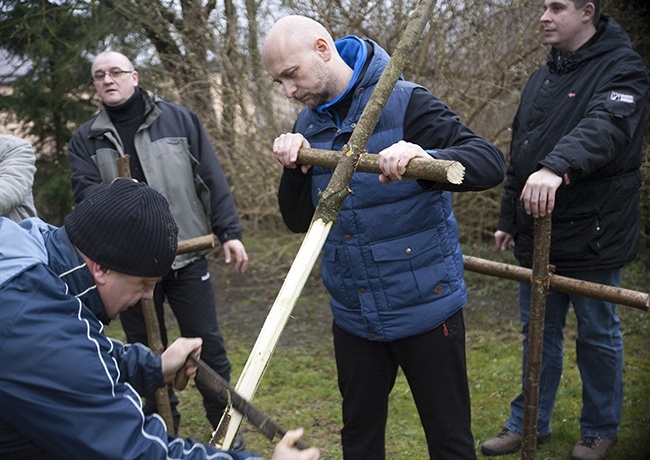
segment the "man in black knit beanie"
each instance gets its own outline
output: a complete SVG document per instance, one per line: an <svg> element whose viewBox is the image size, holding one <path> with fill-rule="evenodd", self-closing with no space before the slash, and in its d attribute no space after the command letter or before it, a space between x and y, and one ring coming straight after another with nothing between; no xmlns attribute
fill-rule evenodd
<svg viewBox="0 0 650 460"><path fill-rule="evenodd" d="M52 226L37 218L27 218L18 223L0 216L0 417L0 458L5 459L195 459L228 458L234 460L260 460L259 456L249 452L224 452L212 446L170 435L162 417L144 414L140 394L151 394L166 383L184 381L196 375L196 365L188 357L201 355L201 338L178 338L160 356L140 345L125 345L104 335L104 325L141 299L151 299L157 282L167 273L177 253L178 229L165 198L146 184L121 177L83 201L67 216L63 227ZM317 460L320 453L314 448L300 451L292 447L302 435L302 430L291 430L278 442L272 458L279 460Z"/></svg>
<svg viewBox="0 0 650 460"><path fill-rule="evenodd" d="M179 240L185 240L213 233L221 242L226 263L233 261L235 271L244 272L249 259L242 241L242 226L234 199L206 132L196 114L184 107L149 95L138 87L139 75L128 58L118 52L106 51L95 57L91 68L94 87L102 103L98 114L79 128L72 137L68 149L71 162L71 179L74 199L78 202L110 183L118 176L117 159L128 155L131 177L154 188L168 200L179 229ZM197 336L203 339L202 359L226 380L230 380L231 367L217 320L215 299L206 258L209 250L177 255L170 270L156 287L153 300L157 311L163 345L167 343L163 304L166 299L177 319L182 336ZM128 342L149 344L141 308L133 308L119 316ZM208 420L213 427L217 427L224 410L223 402L212 399L199 384ZM178 401L170 385L170 399L176 430L181 419L176 407ZM157 411L155 401L149 400L146 409L147 413ZM234 447L243 447L243 440L239 436Z"/></svg>

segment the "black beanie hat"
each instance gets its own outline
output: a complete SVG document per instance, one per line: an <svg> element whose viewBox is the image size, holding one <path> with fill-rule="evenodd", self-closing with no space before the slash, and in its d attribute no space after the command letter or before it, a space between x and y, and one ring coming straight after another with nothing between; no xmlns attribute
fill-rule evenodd
<svg viewBox="0 0 650 460"><path fill-rule="evenodd" d="M170 211L168 202L161 194L144 183L134 181L130 179L118 178L109 186L83 200L63 221L70 241L83 253L91 259L105 267L127 275L150 277L160 277L168 272L176 255L178 228Z"/></svg>

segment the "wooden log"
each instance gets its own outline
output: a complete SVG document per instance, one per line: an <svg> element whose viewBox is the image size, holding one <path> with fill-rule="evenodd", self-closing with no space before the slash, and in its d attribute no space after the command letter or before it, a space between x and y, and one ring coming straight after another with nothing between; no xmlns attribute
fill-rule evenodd
<svg viewBox="0 0 650 460"><path fill-rule="evenodd" d="M444 183L461 184L464 177L465 168L460 162L448 160L433 159L433 161L420 158L414 158L408 164L404 175L404 179L418 179L429 180ZM303 165L316 165L326 167L335 168L341 156L341 152L309 148L301 148L298 153L297 163ZM377 154L361 153L356 168L356 172L364 172L380 174L381 172Z"/></svg>
<svg viewBox="0 0 650 460"><path fill-rule="evenodd" d="M155 308L154 302L150 299L141 299L141 306L146 328L148 345L154 354L162 354L164 351L160 331L160 326ZM168 434L175 435L172 413L167 384L156 390L155 395L158 413L163 419L167 427ZM211 234L190 239L179 241L178 244L177 254L183 254L205 249L209 249L215 246L215 236ZM131 178L129 158L129 154L116 159L119 177Z"/></svg>
<svg viewBox="0 0 650 460"><path fill-rule="evenodd" d="M607 301L636 308L650 313L650 294L618 287L594 283L553 274L550 279L550 289L552 290L570 293ZM466 270L486 275L509 279L518 282L530 284L533 270L519 266L496 262L471 256L464 255L463 259Z"/></svg>
<svg viewBox="0 0 650 460"><path fill-rule="evenodd" d="M535 219L534 230L534 244L531 286L531 302L529 312L528 343L524 387L524 399L523 432L521 452L521 460L535 460L535 454L537 446L537 421L539 402L539 392L543 348L546 299L550 281L549 259L551 235L551 214Z"/></svg>
<svg viewBox="0 0 650 460"><path fill-rule="evenodd" d="M211 235L206 235L189 239L179 241L178 244L177 254L184 254L201 250L214 248L216 243L214 234L209 234Z"/></svg>
<svg viewBox="0 0 650 460"><path fill-rule="evenodd" d="M156 314L154 302L150 299L141 299L147 334L149 345L152 351L157 354L163 354L164 348L160 336L159 322ZM155 395L158 411L165 421L167 425L169 434L176 434L174 429L173 418L167 385L156 390ZM177 254L181 254L188 253L200 250L214 248L215 244L215 236L211 234L190 239L179 241L178 246Z"/></svg>
<svg viewBox="0 0 650 460"><path fill-rule="evenodd" d="M165 349L162 343L157 315L154 302L150 299L141 299L141 303L147 334L148 346L154 354L162 354ZM163 419L167 427L168 434L175 435L172 413L167 384L155 390L155 398L157 406L157 412Z"/></svg>
<svg viewBox="0 0 650 460"><path fill-rule="evenodd" d="M359 155L365 147L383 110L384 106L420 37L436 3L436 0L424 0L419 2L412 14L403 35L379 80L348 142L342 150L342 154L328 185L321 195L309 229L297 256L270 312L254 347L236 385L236 390L245 398L252 400L266 369L282 332L326 239L329 232L337 217L344 200L350 193L348 185L358 163ZM223 441L213 436L213 442L227 449L232 445L242 420L242 415L229 408L221 421L229 424L228 429L224 431L221 422L214 433L227 432Z"/></svg>
<svg viewBox="0 0 650 460"><path fill-rule="evenodd" d="M130 156L127 154L122 157L120 157L116 160L118 173L119 177L127 178L131 178L130 165Z"/></svg>

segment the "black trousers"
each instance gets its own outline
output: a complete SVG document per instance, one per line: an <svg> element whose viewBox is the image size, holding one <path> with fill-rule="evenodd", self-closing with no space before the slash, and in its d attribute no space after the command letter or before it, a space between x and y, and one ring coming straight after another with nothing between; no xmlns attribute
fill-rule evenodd
<svg viewBox="0 0 650 460"><path fill-rule="evenodd" d="M339 387L343 400L343 427L341 434L344 460L385 460L385 436L389 395L395 383L398 367L402 368L411 389L428 444L430 459L475 459L476 455L471 427L470 402L466 368L464 321L461 310L453 315L437 328L426 333L390 342L370 341L348 333L334 323L333 332Z"/></svg>
<svg viewBox="0 0 650 460"><path fill-rule="evenodd" d="M224 378L230 380L231 366L226 354L225 345L217 320L215 297L209 277L206 258L202 258L178 270L171 270L155 287L154 298L163 344L166 348L168 342L164 319L163 301L167 300L179 324L180 332L183 337L201 337L203 341L201 359L205 362ZM138 342L147 345L147 333L141 306L137 304L119 315L128 342L133 343ZM197 383L197 387L203 396L203 403L207 417L213 427L217 427L226 405L219 400L207 398L204 388ZM169 384L170 398L176 426L180 417L175 407L178 401ZM149 397L145 406L145 413L156 411L155 401Z"/></svg>

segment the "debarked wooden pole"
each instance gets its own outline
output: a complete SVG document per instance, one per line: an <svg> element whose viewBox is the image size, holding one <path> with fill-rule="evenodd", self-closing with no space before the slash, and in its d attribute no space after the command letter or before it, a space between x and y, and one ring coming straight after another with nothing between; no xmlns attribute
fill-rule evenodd
<svg viewBox="0 0 650 460"><path fill-rule="evenodd" d="M633 290L612 286L599 284L553 274L550 279L550 289L552 290L581 295L587 297L608 301L614 303L631 307L650 312L650 294ZM463 255L465 270L520 282L530 284L532 275L531 269L514 265L492 261L472 256Z"/></svg>
<svg viewBox="0 0 650 460"><path fill-rule="evenodd" d="M310 274L332 226L332 222L326 223L319 219L312 223L280 290L270 310L252 350L238 380L235 388L246 400L252 401L282 333L290 317L294 307ZM211 444L226 449L230 449L244 416L233 408L227 408L218 426L212 434Z"/></svg>

